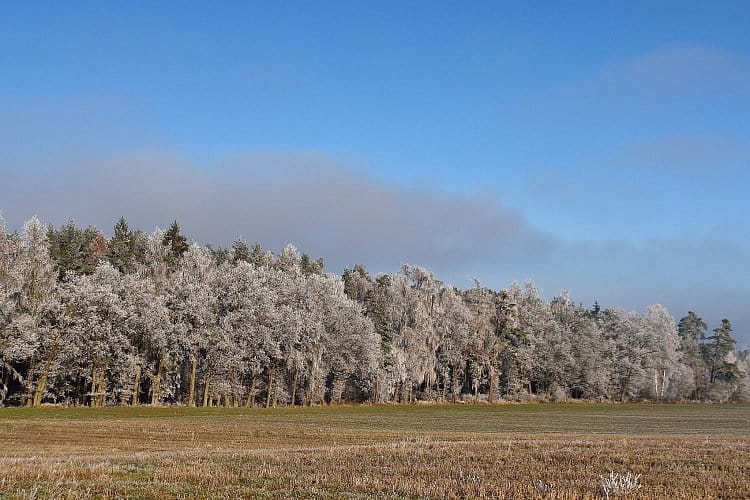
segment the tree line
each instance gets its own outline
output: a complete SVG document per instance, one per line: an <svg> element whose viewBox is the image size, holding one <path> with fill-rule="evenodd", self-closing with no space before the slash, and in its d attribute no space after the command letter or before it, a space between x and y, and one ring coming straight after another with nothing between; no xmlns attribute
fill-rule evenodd
<svg viewBox="0 0 750 500"><path fill-rule="evenodd" d="M311 258L290 244L277 254L238 239L229 249L191 244L175 221L167 231L135 232L122 217L108 240L97 228L78 228L73 221L55 230L32 217L19 232L8 232L0 217L0 404L36 406L46 403L99 406L109 405L180 404L191 406L265 406L355 402L546 400L580 399L610 401L645 400L735 401L748 399L749 351L738 352L728 319L712 330L695 312L689 312L677 322L663 306L653 305L643 314L573 303L565 291L548 302L531 282L495 291L479 284L464 290L445 284L424 268L404 265L398 273L372 275L361 265L345 270L342 276L324 272L324 260Z"/></svg>

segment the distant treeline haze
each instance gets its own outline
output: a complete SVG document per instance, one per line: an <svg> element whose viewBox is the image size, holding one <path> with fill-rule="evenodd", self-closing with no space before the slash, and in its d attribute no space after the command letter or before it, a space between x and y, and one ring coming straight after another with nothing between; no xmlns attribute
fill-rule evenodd
<svg viewBox="0 0 750 500"><path fill-rule="evenodd" d="M677 323L663 306L653 305L643 315L573 303L565 292L547 302L531 282L497 291L479 285L464 291L445 284L423 268L404 265L399 273L371 276L362 265L346 270L342 276L324 273L322 259L312 260L289 245L277 255L239 240L228 250L190 244L177 225L148 234L132 230L121 218L109 240L95 228L80 229L72 222L56 230L32 217L20 233L8 233L0 218L0 404L37 406L48 403L100 406L154 404L274 406L348 402L392 402L519 399L680 400L725 401L747 399L748 352L737 353L727 319L712 330L692 311Z"/></svg>

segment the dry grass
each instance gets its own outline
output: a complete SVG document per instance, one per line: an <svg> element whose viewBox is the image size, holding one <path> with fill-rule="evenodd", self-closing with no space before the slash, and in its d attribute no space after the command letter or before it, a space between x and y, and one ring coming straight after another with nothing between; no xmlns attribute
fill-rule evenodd
<svg viewBox="0 0 750 500"><path fill-rule="evenodd" d="M225 409L147 408L0 410L0 495L16 498L136 497L141 498L333 497L452 498L601 498L601 476L613 471L640 474L643 487L626 498L750 498L750 407L739 405L576 405L360 406L263 410Z"/></svg>

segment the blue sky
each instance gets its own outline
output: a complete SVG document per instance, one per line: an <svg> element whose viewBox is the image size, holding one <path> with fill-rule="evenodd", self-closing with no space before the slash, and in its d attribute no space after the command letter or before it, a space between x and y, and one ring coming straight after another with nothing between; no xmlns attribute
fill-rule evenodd
<svg viewBox="0 0 750 500"><path fill-rule="evenodd" d="M239 234L274 247L288 241L328 257L331 271L362 260L378 271L396 270L401 260L425 265L461 287L475 274L496 288L512 280L535 279L549 296L564 288L581 301L637 309L658 301L679 317L691 307L714 324L725 315L733 320L744 345L750 345L750 224L747 217L750 155L750 4L743 2L629 2L620 6L599 2L540 2L525 8L496 2L290 3L276 6L243 2L201 6L175 2L82 3L8 2L0 18L0 163L6 182L0 185L0 208L12 226L35 213L57 225L70 218L108 228L120 213L144 228L167 224L176 216L197 240L226 244Z"/></svg>

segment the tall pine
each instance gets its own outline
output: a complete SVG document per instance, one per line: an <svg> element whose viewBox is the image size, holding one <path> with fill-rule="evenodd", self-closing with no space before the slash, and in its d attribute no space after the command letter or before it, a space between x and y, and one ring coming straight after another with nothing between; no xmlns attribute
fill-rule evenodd
<svg viewBox="0 0 750 500"><path fill-rule="evenodd" d="M706 339L707 324L694 311L689 311L687 315L680 319L678 326L678 332L680 339L679 352L682 363L689 367L693 375L694 388L693 393L693 398L701 398L706 397L707 386L706 367L704 360L701 343Z"/></svg>
<svg viewBox="0 0 750 500"><path fill-rule="evenodd" d="M729 320L723 319L720 327L713 330L713 335L708 337L708 341L704 346L704 356L708 370L708 374L709 390L714 387L716 383L721 381L728 382L733 382L740 376L736 363L731 360L729 355L733 353L736 342L731 335L732 330Z"/></svg>
<svg viewBox="0 0 750 500"><path fill-rule="evenodd" d="M109 241L106 256L109 262L117 269L121 272L126 273L132 270L135 256L135 238L133 232L130 231L129 226L124 217L120 217L114 228L114 232L112 237Z"/></svg>
<svg viewBox="0 0 750 500"><path fill-rule="evenodd" d="M162 242L164 246L168 247L167 264L171 272L178 267L177 266L183 254L188 250L189 246L187 242L187 237L182 234L178 222L175 220L164 235Z"/></svg>

